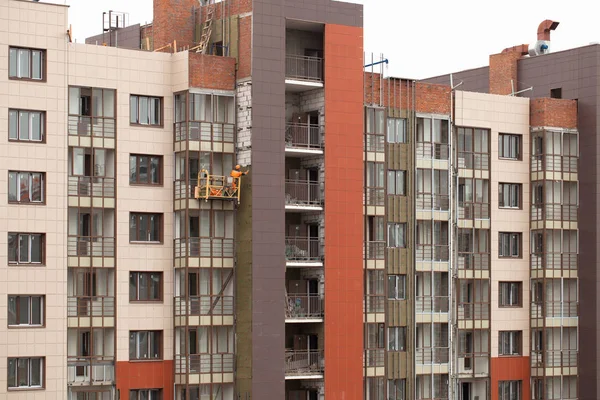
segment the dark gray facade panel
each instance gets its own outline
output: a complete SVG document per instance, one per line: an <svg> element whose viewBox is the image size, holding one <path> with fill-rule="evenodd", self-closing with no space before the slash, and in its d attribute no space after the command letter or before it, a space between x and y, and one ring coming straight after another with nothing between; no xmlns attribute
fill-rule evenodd
<svg viewBox="0 0 600 400"><path fill-rule="evenodd" d="M138 50L140 49L141 40L140 23L123 28L119 28L118 30L114 31L109 34L108 32L90 37L85 39L85 44L103 45L104 42L108 46Z"/></svg>
<svg viewBox="0 0 600 400"><path fill-rule="evenodd" d="M453 73L453 82L455 86L462 81L463 83L458 90L487 93L489 90L489 66L477 68ZM435 84L450 85L450 74L428 78L421 81L423 82Z"/></svg>

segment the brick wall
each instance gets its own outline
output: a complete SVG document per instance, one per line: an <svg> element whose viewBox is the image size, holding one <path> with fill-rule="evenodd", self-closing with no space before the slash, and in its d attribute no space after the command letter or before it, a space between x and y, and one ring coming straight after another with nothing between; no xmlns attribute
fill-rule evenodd
<svg viewBox="0 0 600 400"><path fill-rule="evenodd" d="M521 55L520 51L510 51L497 54L490 55L489 62L489 93L492 94L507 95L512 93L511 79L513 81L516 89L517 81L517 62Z"/></svg>
<svg viewBox="0 0 600 400"><path fill-rule="evenodd" d="M572 129L577 128L577 100L546 98L539 98L530 100L530 125L533 127L556 127Z"/></svg>
<svg viewBox="0 0 600 400"><path fill-rule="evenodd" d="M416 83L416 103L415 112L445 114L450 114L450 92L451 90L449 86L443 85L423 83Z"/></svg>
<svg viewBox="0 0 600 400"><path fill-rule="evenodd" d="M251 47L252 41L252 16L248 16L239 19L239 41L238 46L239 56L238 79L242 79L250 77L251 73L252 59L252 51Z"/></svg>
<svg viewBox="0 0 600 400"><path fill-rule="evenodd" d="M193 51L189 53L189 77L190 87L211 89L230 90L235 90L235 64L236 60L234 58L217 56L205 55Z"/></svg>
<svg viewBox="0 0 600 400"><path fill-rule="evenodd" d="M194 9L199 9L199 2L196 0L154 0L154 18L153 22L154 44L155 50L175 41L176 39L178 48L189 46L193 46L194 22ZM173 50L165 49L166 52L173 52Z"/></svg>
<svg viewBox="0 0 600 400"><path fill-rule="evenodd" d="M206 9L209 7L214 7L214 18L218 20L229 17L233 15L237 15L252 12L252 0L228 0L212 5L202 6L198 14L198 22L203 23L206 19Z"/></svg>
<svg viewBox="0 0 600 400"><path fill-rule="evenodd" d="M238 81L236 90L237 102L237 138L236 149L237 163L243 166L251 165L252 125L252 84L250 80L243 81Z"/></svg>
<svg viewBox="0 0 600 400"><path fill-rule="evenodd" d="M153 28L153 24L149 24L140 27L141 47L142 49L146 50L150 50L154 48L153 46L154 42ZM148 38L149 48L146 45L146 38Z"/></svg>

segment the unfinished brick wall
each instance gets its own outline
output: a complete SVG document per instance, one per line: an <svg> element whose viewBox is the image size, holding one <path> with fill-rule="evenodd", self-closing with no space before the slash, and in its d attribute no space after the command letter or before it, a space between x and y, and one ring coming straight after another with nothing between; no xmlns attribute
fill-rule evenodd
<svg viewBox="0 0 600 400"><path fill-rule="evenodd" d="M200 8L198 0L154 0L154 18L153 22L154 44L154 49L160 48L176 40L178 48L189 46L193 46L194 34L194 10ZM166 52L173 52L173 49L165 49Z"/></svg>
<svg viewBox="0 0 600 400"><path fill-rule="evenodd" d="M251 73L252 57L252 51L251 47L252 43L252 16L247 16L239 19L239 39L238 48L239 56L238 79L242 79L250 77Z"/></svg>
<svg viewBox="0 0 600 400"><path fill-rule="evenodd" d="M152 50L154 49L153 45L154 45L153 25L151 24L147 24L149 25L144 25L140 27L141 48L144 50Z"/></svg>
<svg viewBox="0 0 600 400"><path fill-rule="evenodd" d="M202 23L206 20L207 8L210 7L214 7L214 20L220 20L234 15L238 15L251 12L252 10L252 0L228 0L215 4L201 7L201 8L198 14L198 23Z"/></svg>
<svg viewBox="0 0 600 400"><path fill-rule="evenodd" d="M434 84L421 83L417 83L416 88L416 102L415 111L417 112L439 114L450 114L451 110L450 102L450 95L451 91L450 86Z"/></svg>
<svg viewBox="0 0 600 400"><path fill-rule="evenodd" d="M239 165L246 166L251 165L252 129L252 86L251 81L248 79L243 81L238 81L236 90L237 102L237 108L236 112L237 122L237 131L236 158Z"/></svg>
<svg viewBox="0 0 600 400"><path fill-rule="evenodd" d="M546 98L539 98L530 100L530 125L533 127L556 127L572 129L577 128L577 100Z"/></svg>
<svg viewBox="0 0 600 400"><path fill-rule="evenodd" d="M236 61L234 58L208 55L197 53L193 51L189 53L189 77L190 87L211 89L230 90L235 90L235 65Z"/></svg>
<svg viewBox="0 0 600 400"><path fill-rule="evenodd" d="M490 55L489 61L489 94L507 95L512 93L511 79L514 82L515 90L517 85L517 63L519 58L521 58L521 52L514 50L492 55Z"/></svg>

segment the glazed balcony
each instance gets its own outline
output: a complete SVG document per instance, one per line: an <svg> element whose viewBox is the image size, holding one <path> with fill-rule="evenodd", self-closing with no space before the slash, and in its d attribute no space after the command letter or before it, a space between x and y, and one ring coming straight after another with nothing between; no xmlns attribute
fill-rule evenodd
<svg viewBox="0 0 600 400"><path fill-rule="evenodd" d="M200 316L223 315L232 316L234 311L234 296L202 295L204 296L190 296L186 300L185 296L176 296L174 305L175 309L174 316Z"/></svg>
<svg viewBox="0 0 600 400"><path fill-rule="evenodd" d="M544 318L577 318L579 314L578 311L578 301L545 301L543 302L535 302L531 304L531 319Z"/></svg>
<svg viewBox="0 0 600 400"><path fill-rule="evenodd" d="M552 351L531 351L531 365L535 368L546 367L544 368L553 367L577 367L578 363L578 351L574 350L556 350Z"/></svg>
<svg viewBox="0 0 600 400"><path fill-rule="evenodd" d="M416 159L431 160L449 160L449 145L444 143L421 142L417 142L416 155Z"/></svg>
<svg viewBox="0 0 600 400"><path fill-rule="evenodd" d="M448 296L416 296L415 311L417 313L422 314L443 313L447 313L449 309L449 300Z"/></svg>
<svg viewBox="0 0 600 400"><path fill-rule="evenodd" d="M490 219L490 207L488 203L460 202L458 208L458 219Z"/></svg>
<svg viewBox="0 0 600 400"><path fill-rule="evenodd" d="M365 357L365 367L381 367L385 366L385 348L379 348L377 349L366 349L364 357Z"/></svg>
<svg viewBox="0 0 600 400"><path fill-rule="evenodd" d="M86 116L68 115L68 134L72 136L95 137L114 138L116 130L115 127L115 118L94 117Z"/></svg>
<svg viewBox="0 0 600 400"><path fill-rule="evenodd" d="M449 262L449 246L446 244L433 245L427 244L418 244L416 252L416 261L437 262Z"/></svg>
<svg viewBox="0 0 600 400"><path fill-rule="evenodd" d="M67 302L67 317L114 317L115 313L115 298L112 296L69 296Z"/></svg>
<svg viewBox="0 0 600 400"><path fill-rule="evenodd" d="M458 155L458 168L464 169L489 170L489 154L483 153L459 152Z"/></svg>
<svg viewBox="0 0 600 400"><path fill-rule="evenodd" d="M174 239L174 254L175 258L194 257L201 257L232 258L234 255L234 240L226 238L207 238L194 237L190 238L180 238Z"/></svg>
<svg viewBox="0 0 600 400"><path fill-rule="evenodd" d="M289 267L292 264L300 264L308 266L315 264L323 265L323 255L321 250L322 242L320 238L298 237L294 236L285 238L285 249L286 263Z"/></svg>
<svg viewBox="0 0 600 400"><path fill-rule="evenodd" d="M489 303L458 303L458 319L463 320L489 320L490 313L489 308Z"/></svg>
<svg viewBox="0 0 600 400"><path fill-rule="evenodd" d="M300 180L286 180L285 185L285 208L291 210L299 210L318 211L323 210L322 193L322 186L318 181Z"/></svg>
<svg viewBox="0 0 600 400"><path fill-rule="evenodd" d="M68 176L68 195L71 196L87 197L108 198L115 198L115 178L105 177L72 176Z"/></svg>
<svg viewBox="0 0 600 400"><path fill-rule="evenodd" d="M228 353L224 353L222 354L192 354L187 356L181 355L175 355L175 374L199 374L222 373L232 373L234 369L234 354Z"/></svg>
<svg viewBox="0 0 600 400"><path fill-rule="evenodd" d="M575 270L578 268L578 253L533 253L531 256L531 269L552 269Z"/></svg>
<svg viewBox="0 0 600 400"><path fill-rule="evenodd" d="M449 359L449 347L429 347L427 348L415 348L415 360L417 365L423 365L444 364L448 363Z"/></svg>
<svg viewBox="0 0 600 400"><path fill-rule="evenodd" d="M286 296L286 307L285 312L286 322L318 322L322 321L324 314L324 299L318 294L290 294Z"/></svg>
<svg viewBox="0 0 600 400"><path fill-rule="evenodd" d="M323 155L323 143L321 133L321 127L315 124L301 123L287 123L285 133L285 149L286 153L299 153L318 155Z"/></svg>
<svg viewBox="0 0 600 400"><path fill-rule="evenodd" d="M365 205L370 206L385 206L385 192L384 188L375 188L367 187L366 190L363 201Z"/></svg>
<svg viewBox="0 0 600 400"><path fill-rule="evenodd" d="M558 204L536 203L531 206L531 217L532 221L539 221L543 220L554 221L567 221L576 222L578 219L578 206L573 204Z"/></svg>
<svg viewBox="0 0 600 400"><path fill-rule="evenodd" d="M185 121L174 123L174 138L175 142L190 141L220 143L226 143L233 144L235 139L235 125L230 123L224 123L197 121Z"/></svg>
<svg viewBox="0 0 600 400"><path fill-rule="evenodd" d="M578 162L579 158L576 156L568 156L548 154L541 154L531 156L531 172L545 172L543 171L551 172L578 173Z"/></svg>
<svg viewBox="0 0 600 400"><path fill-rule="evenodd" d="M68 236L67 243L67 252L68 256L79 257L114 257L115 253L115 237L81 236Z"/></svg>
<svg viewBox="0 0 600 400"><path fill-rule="evenodd" d="M436 211L449 211L449 195L440 194L422 193L418 193L416 203L417 210Z"/></svg>
<svg viewBox="0 0 600 400"><path fill-rule="evenodd" d="M93 356L89 357L79 356L71 356L67 358L67 385L83 385L106 384L114 384L115 376L114 357L110 356Z"/></svg>
<svg viewBox="0 0 600 400"><path fill-rule="evenodd" d="M489 270L490 262L490 253L468 253L458 252L458 268L464 270Z"/></svg>
<svg viewBox="0 0 600 400"><path fill-rule="evenodd" d="M386 298L382 295L366 295L364 303L366 313L385 313L385 308Z"/></svg>
<svg viewBox="0 0 600 400"><path fill-rule="evenodd" d="M370 241L365 243L365 258L368 260L383 260L385 257L386 241Z"/></svg>
<svg viewBox="0 0 600 400"><path fill-rule="evenodd" d="M324 371L324 365L323 350L286 350L285 355L285 375L286 379L295 379L322 378Z"/></svg>

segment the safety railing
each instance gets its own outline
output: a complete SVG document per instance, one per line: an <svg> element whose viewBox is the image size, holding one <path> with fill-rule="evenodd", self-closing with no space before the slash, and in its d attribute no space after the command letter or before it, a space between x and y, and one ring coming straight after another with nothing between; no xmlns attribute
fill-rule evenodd
<svg viewBox="0 0 600 400"><path fill-rule="evenodd" d="M459 269L472 270L489 270L490 262L490 253L467 253L459 252L458 255L457 264Z"/></svg>
<svg viewBox="0 0 600 400"><path fill-rule="evenodd" d="M385 364L385 348L380 348L378 349L366 349L364 354L365 360L365 367L383 367Z"/></svg>
<svg viewBox="0 0 600 400"><path fill-rule="evenodd" d="M464 320L472 320L470 319L479 320L488 320L490 315L489 310L489 303L458 303L458 318Z"/></svg>
<svg viewBox="0 0 600 400"><path fill-rule="evenodd" d="M183 296L177 296L174 300L175 316L199 316L222 315L233 315L234 307L234 296L218 295L202 295L200 296L191 296L187 299Z"/></svg>
<svg viewBox="0 0 600 400"><path fill-rule="evenodd" d="M415 309L415 313L423 313L427 314L434 313L447 313L449 309L449 300L448 296L416 296Z"/></svg>
<svg viewBox="0 0 600 400"><path fill-rule="evenodd" d="M365 295L365 311L368 313L381 313L385 312L385 304L386 298L382 295Z"/></svg>
<svg viewBox="0 0 600 400"><path fill-rule="evenodd" d="M571 318L578 317L578 301L563 301L565 302L557 301L556 302L550 301L544 302L535 302L531 304L531 318Z"/></svg>
<svg viewBox="0 0 600 400"><path fill-rule="evenodd" d="M285 237L285 250L286 260L292 262L305 261L309 262L320 261L322 260L321 245L321 240L317 238L299 237Z"/></svg>
<svg viewBox="0 0 600 400"><path fill-rule="evenodd" d="M115 178L101 177L75 176L68 176L68 196L85 196L113 198L115 197Z"/></svg>
<svg viewBox="0 0 600 400"><path fill-rule="evenodd" d="M114 237L75 236L69 236L67 242L67 252L68 256L77 256L84 257L88 256L97 257L114 257L115 253L115 241Z"/></svg>
<svg viewBox="0 0 600 400"><path fill-rule="evenodd" d="M115 298L111 296L89 296L85 297L81 296L69 296L67 300L67 317L113 317L115 314Z"/></svg>
<svg viewBox="0 0 600 400"><path fill-rule="evenodd" d="M423 210L430 211L428 210L441 211L449 211L449 195L436 194L426 193L418 193L416 203L417 210Z"/></svg>
<svg viewBox="0 0 600 400"><path fill-rule="evenodd" d="M416 261L433 261L442 262L449 261L449 246L446 244L440 245L418 244L416 252Z"/></svg>
<svg viewBox="0 0 600 400"><path fill-rule="evenodd" d="M449 347L429 347L427 348L415 348L415 360L417 365L424 365L441 364L448 363L449 357Z"/></svg>
<svg viewBox="0 0 600 400"><path fill-rule="evenodd" d="M533 367L577 367L578 353L576 350L565 350L543 351L536 351L532 350L531 355L531 362Z"/></svg>
<svg viewBox="0 0 600 400"><path fill-rule="evenodd" d="M363 203L369 206L385 206L385 192L384 188L371 187L367 187L366 192L364 196Z"/></svg>
<svg viewBox="0 0 600 400"><path fill-rule="evenodd" d="M533 221L545 220L564 221L577 221L578 215L578 206L569 204L558 204L536 203L531 206L531 217Z"/></svg>
<svg viewBox="0 0 600 400"><path fill-rule="evenodd" d="M285 185L285 204L292 206L317 206L322 204L321 190L322 186L319 182L306 180L286 180Z"/></svg>
<svg viewBox="0 0 600 400"><path fill-rule="evenodd" d="M489 170L489 154L485 153L478 153L462 152L458 152L458 168L463 169Z"/></svg>
<svg viewBox="0 0 600 400"><path fill-rule="evenodd" d="M175 142L185 141L185 140L209 142L216 142L233 143L235 138L235 125L230 123L205 122L201 121L190 121L188 122L178 122L174 123L174 136Z"/></svg>
<svg viewBox="0 0 600 400"><path fill-rule="evenodd" d="M556 269L573 270L578 268L578 253L533 253L530 257L532 269Z"/></svg>
<svg viewBox="0 0 600 400"><path fill-rule="evenodd" d="M533 155L531 158L531 171L533 172L552 171L557 172L574 173L578 173L578 156L546 155Z"/></svg>
<svg viewBox="0 0 600 400"><path fill-rule="evenodd" d="M323 147L323 143L321 139L321 127L315 124L301 123L287 123L285 133L285 147L291 149L316 150L321 150Z"/></svg>
<svg viewBox="0 0 600 400"><path fill-rule="evenodd" d="M175 355L175 374L190 374L229 373L234 371L234 354L228 353L222 353L220 354L192 354L187 356L181 355Z"/></svg>
<svg viewBox="0 0 600 400"><path fill-rule="evenodd" d="M114 363L114 357L110 356L94 356L90 357L78 356L69 356L67 359L67 384L84 384L107 383L113 383L115 378Z"/></svg>
<svg viewBox="0 0 600 400"><path fill-rule="evenodd" d="M365 243L365 258L369 260L383 260L385 257L386 241L370 241Z"/></svg>
<svg viewBox="0 0 600 400"><path fill-rule="evenodd" d="M427 142L417 142L416 153L417 159L426 159L445 160L449 160L449 145L447 144Z"/></svg>
<svg viewBox="0 0 600 400"><path fill-rule="evenodd" d="M385 152L385 136L377 134L367 134L365 141L366 150L369 152Z"/></svg>
<svg viewBox="0 0 600 400"><path fill-rule="evenodd" d="M458 210L458 215L459 219L490 219L490 208L489 203L479 203L467 202L459 203Z"/></svg>
<svg viewBox="0 0 600 400"><path fill-rule="evenodd" d="M322 374L324 370L323 350L285 350L285 376L300 375L307 375Z"/></svg>
<svg viewBox="0 0 600 400"><path fill-rule="evenodd" d="M315 57L294 55L286 55L286 78L322 82L323 80L323 59L319 57Z"/></svg>
<svg viewBox="0 0 600 400"><path fill-rule="evenodd" d="M115 119L112 118L81 116L68 115L68 134L74 136L87 136L111 138L115 138Z"/></svg>
<svg viewBox="0 0 600 400"><path fill-rule="evenodd" d="M286 297L286 310L285 308L286 318L301 319L322 318L324 314L324 305L323 298L319 295L291 294Z"/></svg>
<svg viewBox="0 0 600 400"><path fill-rule="evenodd" d="M190 238L180 238L174 239L174 254L176 258L186 257L218 257L229 258L234 256L234 240L227 238L205 238L194 237Z"/></svg>

